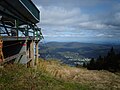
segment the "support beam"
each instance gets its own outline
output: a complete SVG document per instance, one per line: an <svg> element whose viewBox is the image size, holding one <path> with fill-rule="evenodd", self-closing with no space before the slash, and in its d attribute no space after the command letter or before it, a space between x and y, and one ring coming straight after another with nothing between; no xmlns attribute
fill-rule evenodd
<svg viewBox="0 0 120 90"><path fill-rule="evenodd" d="M3 42L0 38L0 63L2 63L4 59L3 52L2 47L3 49Z"/></svg>
<svg viewBox="0 0 120 90"><path fill-rule="evenodd" d="M30 62L30 66L33 67L35 63L34 60L34 44L33 39L30 43L30 55L31 61Z"/></svg>
<svg viewBox="0 0 120 90"><path fill-rule="evenodd" d="M18 54L5 58L4 62L1 63L4 63L8 62L22 55L26 55L26 54L25 50L24 52L22 52Z"/></svg>
<svg viewBox="0 0 120 90"><path fill-rule="evenodd" d="M18 36L18 28L19 24L18 26L18 20L15 20L15 26L16 30L17 34L16 32L17 35L15 36Z"/></svg>
<svg viewBox="0 0 120 90"><path fill-rule="evenodd" d="M27 64L28 60L27 56L27 40L23 42L22 43L22 44L17 46L16 48L19 48L19 53L24 52L26 53L26 54L21 57L17 57L17 60L16 58L15 63Z"/></svg>
<svg viewBox="0 0 120 90"><path fill-rule="evenodd" d="M6 27L5 28L5 24L2 20L3 27L4 27L6 32L8 35L9 37L10 35Z"/></svg>
<svg viewBox="0 0 120 90"><path fill-rule="evenodd" d="M36 63L34 64L38 65L38 42L35 42L36 53L35 60L36 58Z"/></svg>

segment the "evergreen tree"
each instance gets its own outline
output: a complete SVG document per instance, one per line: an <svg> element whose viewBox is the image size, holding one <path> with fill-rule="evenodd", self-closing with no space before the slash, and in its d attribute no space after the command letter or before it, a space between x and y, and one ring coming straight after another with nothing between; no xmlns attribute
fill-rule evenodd
<svg viewBox="0 0 120 90"><path fill-rule="evenodd" d="M103 69L103 65L104 61L101 55L97 58L96 63L96 69L98 70L102 70Z"/></svg>
<svg viewBox="0 0 120 90"><path fill-rule="evenodd" d="M84 61L83 66L84 67L86 67L86 63Z"/></svg>
<svg viewBox="0 0 120 90"><path fill-rule="evenodd" d="M104 69L112 72L120 71L120 53L118 54L116 54L113 47L112 47L110 51L108 52L107 57L106 55L103 59L101 55L100 55L95 61L93 57L90 62L87 66L87 68L91 70L91 69L94 70L100 70Z"/></svg>
<svg viewBox="0 0 120 90"><path fill-rule="evenodd" d="M90 62L87 66L87 68L91 70L95 69L95 61L93 57L90 61Z"/></svg>

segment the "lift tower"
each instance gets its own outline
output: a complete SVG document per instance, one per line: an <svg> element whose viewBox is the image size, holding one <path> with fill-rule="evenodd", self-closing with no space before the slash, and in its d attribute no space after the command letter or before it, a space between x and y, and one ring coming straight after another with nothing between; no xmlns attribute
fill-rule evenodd
<svg viewBox="0 0 120 90"><path fill-rule="evenodd" d="M43 37L41 32L41 28L37 27L37 25L35 24L39 23L40 19L40 15L39 17L40 12L31 0L0 0L0 63L1 65L5 63L20 63L32 66L34 66L34 64L38 62L38 44L39 42L42 38Z"/></svg>

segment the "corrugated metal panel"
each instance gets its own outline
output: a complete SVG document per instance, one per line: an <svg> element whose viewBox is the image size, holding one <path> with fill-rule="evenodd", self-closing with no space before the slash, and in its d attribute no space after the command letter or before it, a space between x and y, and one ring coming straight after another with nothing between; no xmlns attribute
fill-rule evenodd
<svg viewBox="0 0 120 90"><path fill-rule="evenodd" d="M2 6L5 10L5 11L2 12L4 12L8 14L10 14L8 13L11 12L12 14L13 15L20 18L22 20L27 21L25 22L30 22L35 24L39 22L39 14L40 12L37 8L32 2L31 0L1 0L0 2L0 6ZM10 19L6 17L6 21L8 19ZM9 11L9 12L7 12L6 11L6 10ZM2 8L1 10L3 10ZM0 13L1 15L1 11Z"/></svg>
<svg viewBox="0 0 120 90"><path fill-rule="evenodd" d="M39 11L36 7L31 1L32 0L19 0L25 7L30 13L31 11L31 13L35 18L39 20Z"/></svg>

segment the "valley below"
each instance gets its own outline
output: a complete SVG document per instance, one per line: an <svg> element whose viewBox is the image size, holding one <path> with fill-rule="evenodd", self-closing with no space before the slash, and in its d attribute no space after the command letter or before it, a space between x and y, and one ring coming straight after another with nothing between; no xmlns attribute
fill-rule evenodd
<svg viewBox="0 0 120 90"><path fill-rule="evenodd" d="M40 43L39 46L39 50L40 58L42 58L46 60L53 59L58 60L62 62L71 66L82 65L83 65L84 62L87 63L92 59L90 58L95 58L95 59L100 56L104 56L103 57L107 55L108 51L112 48L110 47L113 47L116 53L120 53L120 45L116 44L98 44L88 43L72 42L50 42L46 43Z"/></svg>

